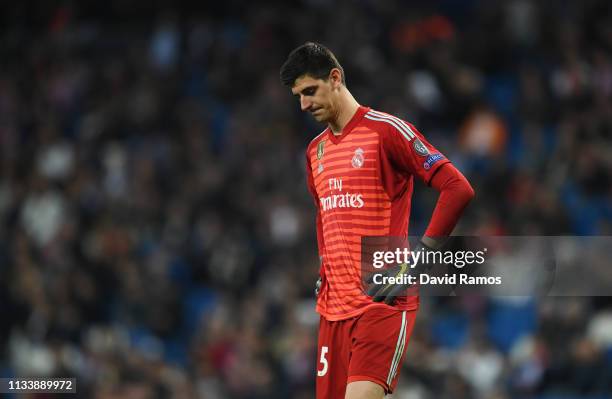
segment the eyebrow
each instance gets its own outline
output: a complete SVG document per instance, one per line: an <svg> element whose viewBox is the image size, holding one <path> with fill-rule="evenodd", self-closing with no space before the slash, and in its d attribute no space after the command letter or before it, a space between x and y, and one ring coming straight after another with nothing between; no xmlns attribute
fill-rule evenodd
<svg viewBox="0 0 612 399"><path fill-rule="evenodd" d="M315 89L318 87L315 85L311 85L304 88L298 92L293 94L295 96L299 96L297 95L302 94L306 91L310 89Z"/></svg>

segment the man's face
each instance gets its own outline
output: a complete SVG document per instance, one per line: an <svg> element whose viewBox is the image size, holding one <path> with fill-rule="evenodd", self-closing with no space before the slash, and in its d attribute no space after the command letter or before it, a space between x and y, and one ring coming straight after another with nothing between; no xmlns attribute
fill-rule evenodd
<svg viewBox="0 0 612 399"><path fill-rule="evenodd" d="M309 112L319 122L327 122L334 117L336 113L334 101L333 79L324 80L314 78L308 75L305 75L296 79L295 84L292 89L292 93L299 98L302 111Z"/></svg>

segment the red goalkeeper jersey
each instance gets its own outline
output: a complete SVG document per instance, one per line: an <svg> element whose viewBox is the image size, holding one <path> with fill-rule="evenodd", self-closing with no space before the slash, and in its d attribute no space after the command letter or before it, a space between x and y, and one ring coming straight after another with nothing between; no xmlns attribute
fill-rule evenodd
<svg viewBox="0 0 612 399"><path fill-rule="evenodd" d="M360 107L339 136L334 135L329 128L317 136L309 145L306 152L308 188L314 198L317 208L317 234L319 253L322 261L320 273L323 282L317 301L317 311L328 320L341 320L360 315L366 308L375 306L386 307L384 303L375 303L363 291L361 280L361 236L392 236L407 237L413 187L413 176L417 176L428 184L437 169L449 161L427 141L414 126L396 117L364 107ZM418 308L418 296L398 297L393 306L401 310L412 310Z"/></svg>

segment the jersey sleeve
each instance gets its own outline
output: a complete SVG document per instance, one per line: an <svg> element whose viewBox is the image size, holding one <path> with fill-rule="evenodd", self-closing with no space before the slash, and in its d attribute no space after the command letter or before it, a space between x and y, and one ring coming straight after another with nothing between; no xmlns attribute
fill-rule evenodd
<svg viewBox="0 0 612 399"><path fill-rule="evenodd" d="M441 166L449 162L447 158L431 144L424 137L413 125L399 119L394 118L391 123L387 124L387 129L383 132L381 143L385 154L395 169L402 173L417 176L428 185L436 172Z"/></svg>
<svg viewBox="0 0 612 399"><path fill-rule="evenodd" d="M425 236L435 238L448 236L453 230L465 208L475 195L474 189L460 171L455 168L451 163L439 169L439 172L431 179L431 186L437 190L440 194L431 218L430 223L425 233Z"/></svg>
<svg viewBox="0 0 612 399"><path fill-rule="evenodd" d="M324 251L324 242L322 225L321 214L319 207L320 207L318 196L316 191L311 164L309 157L309 150L307 150L306 155L306 171L307 187L309 192L313 198L315 204L316 210L316 226L317 238L319 257L322 258Z"/></svg>

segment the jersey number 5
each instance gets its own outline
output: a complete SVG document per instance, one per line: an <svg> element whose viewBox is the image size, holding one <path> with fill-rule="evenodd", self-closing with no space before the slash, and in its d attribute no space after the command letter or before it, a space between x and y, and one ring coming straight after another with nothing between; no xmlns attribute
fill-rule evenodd
<svg viewBox="0 0 612 399"><path fill-rule="evenodd" d="M324 364L322 369L317 371L317 375L320 377L325 376L328 370L328 362L326 358L325 357L327 353L329 348L326 346L322 346L321 348L320 363Z"/></svg>

